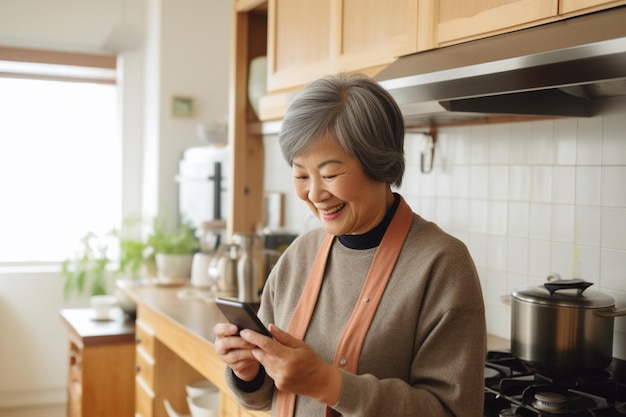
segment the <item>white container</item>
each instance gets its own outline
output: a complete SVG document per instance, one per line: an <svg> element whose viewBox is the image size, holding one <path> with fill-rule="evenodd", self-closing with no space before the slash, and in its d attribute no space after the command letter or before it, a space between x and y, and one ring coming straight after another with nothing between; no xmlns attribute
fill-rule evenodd
<svg viewBox="0 0 626 417"><path fill-rule="evenodd" d="M193 255L192 263L191 276L191 284L195 287L202 288L206 288L210 289L214 283L211 276L209 274L209 265L213 255L202 253L197 253Z"/></svg>
<svg viewBox="0 0 626 417"><path fill-rule="evenodd" d="M208 380L203 379L201 380L193 381L186 385L186 390L188 397L195 397L207 394L212 394L218 392L217 387Z"/></svg>
<svg viewBox="0 0 626 417"><path fill-rule="evenodd" d="M99 295L97 296L92 296L90 299L90 304L94 312L94 320L110 320L110 310L117 305L117 297L110 295Z"/></svg>
<svg viewBox="0 0 626 417"><path fill-rule="evenodd" d="M219 417L219 391L215 391L210 393L206 393L195 397L187 397L188 404L190 411L192 417Z"/></svg>

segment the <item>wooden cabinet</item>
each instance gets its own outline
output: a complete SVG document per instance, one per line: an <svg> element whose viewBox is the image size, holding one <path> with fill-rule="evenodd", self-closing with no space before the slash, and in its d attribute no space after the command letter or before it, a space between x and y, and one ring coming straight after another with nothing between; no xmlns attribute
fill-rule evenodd
<svg viewBox="0 0 626 417"><path fill-rule="evenodd" d="M469 2L461 0L428 0L434 1L436 9L434 16L436 20L434 27L435 33L436 45L440 46L519 29L555 20L558 14L558 0L478 0Z"/></svg>
<svg viewBox="0 0 626 417"><path fill-rule="evenodd" d="M268 10L268 90L272 92L302 86L323 75L345 71L364 71L391 63L397 57L418 51L418 0L270 0Z"/></svg>
<svg viewBox="0 0 626 417"><path fill-rule="evenodd" d="M418 48L418 0L343 0L335 2L336 6L332 14L338 25L335 32L335 49L331 52L334 63L333 72L348 71L365 71L370 68L388 64L394 61L397 57L416 52Z"/></svg>
<svg viewBox="0 0 626 417"><path fill-rule="evenodd" d="M559 0L559 14L570 16L576 14L588 13L591 12L608 8L626 4L626 1L594 0Z"/></svg>
<svg viewBox="0 0 626 417"><path fill-rule="evenodd" d="M334 32L335 23L331 21L331 0L270 0L268 10L268 91L276 91L300 85L332 71L331 60L331 37Z"/></svg>
<svg viewBox="0 0 626 417"><path fill-rule="evenodd" d="M428 0L429 6L420 6L427 10L432 10L432 15L435 21L433 27L434 46L438 47L508 32L551 22L573 16L597 11L626 4L626 1L604 0L478 0L470 2L459 0Z"/></svg>
<svg viewBox="0 0 626 417"><path fill-rule="evenodd" d="M239 407L226 383L225 374L225 365L216 354L212 341L214 340L213 328L215 324L226 320L214 303L208 303L202 300L179 299L177 295L178 288L165 288L146 285L126 283L121 289L137 303L136 342L135 415L143 417L167 417L167 412L164 405L164 400L168 400L174 410L181 414L189 414L186 398L185 385L193 381L204 379L210 380L220 391L220 417L268 417L269 413L247 411Z"/></svg>
<svg viewBox="0 0 626 417"><path fill-rule="evenodd" d="M121 311L116 310L109 321L92 321L93 313L92 309L63 309L61 313L61 317L68 330L69 351L68 360L68 416L73 417L85 416L92 417L121 416L134 416L134 361L135 351L133 322L125 320Z"/></svg>
<svg viewBox="0 0 626 417"><path fill-rule="evenodd" d="M154 415L154 387L155 383L154 374L154 334L146 325L139 321L136 322L136 335L135 368L136 372L135 379L135 390L136 416L145 417Z"/></svg>

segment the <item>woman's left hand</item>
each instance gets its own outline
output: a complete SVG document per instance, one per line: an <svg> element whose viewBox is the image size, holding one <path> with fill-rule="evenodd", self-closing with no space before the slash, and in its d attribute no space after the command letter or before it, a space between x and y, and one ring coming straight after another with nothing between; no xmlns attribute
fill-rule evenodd
<svg viewBox="0 0 626 417"><path fill-rule="evenodd" d="M330 406L335 405L339 398L342 380L340 371L323 360L304 342L294 337L272 324L268 328L274 339L268 338L250 330L242 330L240 336L246 341L259 347L252 350L253 356L264 366L266 373L273 379L278 390L311 397Z"/></svg>

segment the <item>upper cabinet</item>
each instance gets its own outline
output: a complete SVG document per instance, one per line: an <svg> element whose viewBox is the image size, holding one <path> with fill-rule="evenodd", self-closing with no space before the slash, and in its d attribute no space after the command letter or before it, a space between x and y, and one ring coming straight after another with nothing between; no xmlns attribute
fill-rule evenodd
<svg viewBox="0 0 626 417"><path fill-rule="evenodd" d="M606 8L626 4L626 1L620 0L621 1L597 0L559 0L559 14L566 15L587 13Z"/></svg>
<svg viewBox="0 0 626 417"><path fill-rule="evenodd" d="M555 20L558 14L558 0L477 0L473 1L453 0L428 0L433 2L437 9L435 13L435 32L436 46L442 46L527 27Z"/></svg>
<svg viewBox="0 0 626 417"><path fill-rule="evenodd" d="M418 39L418 0L270 0L268 11L268 91L273 92L301 86L323 75L343 71L359 71L391 63L398 56L416 52Z"/></svg>
<svg viewBox="0 0 626 417"><path fill-rule="evenodd" d="M331 0L270 0L268 11L268 76L267 83L268 91L276 91L300 85L332 71L331 60L331 41L334 31L331 16Z"/></svg>
<svg viewBox="0 0 626 417"><path fill-rule="evenodd" d="M569 17L626 4L626 0L613 1L601 0L425 0L267 0L267 52L268 64L267 93L260 101L260 121L278 120L282 118L295 92L308 83L324 75L344 71L365 73L373 76L400 56L522 29L552 22Z"/></svg>
<svg viewBox="0 0 626 417"><path fill-rule="evenodd" d="M335 71L360 71L370 68L391 63L396 57L416 52L418 47L418 0L342 0L335 2L335 9L332 14L336 16L337 28L335 32L333 56Z"/></svg>

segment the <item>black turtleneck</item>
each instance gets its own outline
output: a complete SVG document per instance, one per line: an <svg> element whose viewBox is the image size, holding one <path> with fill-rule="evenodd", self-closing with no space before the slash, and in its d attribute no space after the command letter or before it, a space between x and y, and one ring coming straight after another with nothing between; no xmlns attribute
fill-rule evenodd
<svg viewBox="0 0 626 417"><path fill-rule="evenodd" d="M363 234L357 235L340 235L338 238L341 243L346 247L352 249L361 250L370 249L378 246L380 243L399 205L400 199L400 195L394 192L394 202L385 216L379 224L371 230Z"/></svg>

